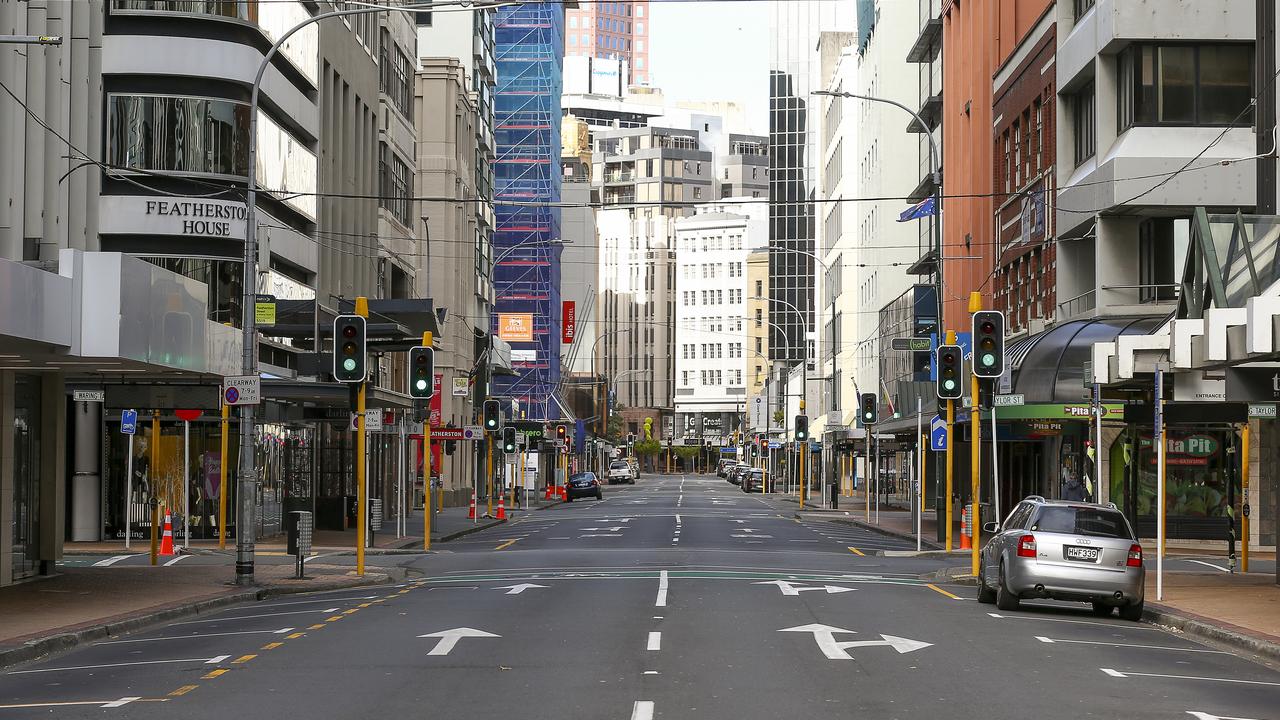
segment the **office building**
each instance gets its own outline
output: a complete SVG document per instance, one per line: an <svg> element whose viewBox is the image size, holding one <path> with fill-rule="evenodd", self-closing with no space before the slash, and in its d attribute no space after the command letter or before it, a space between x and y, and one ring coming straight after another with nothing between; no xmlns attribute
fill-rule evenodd
<svg viewBox="0 0 1280 720"><path fill-rule="evenodd" d="M625 60L630 69L629 84L645 85L650 82L649 50L650 0L629 0L604 2L583 2L575 9L566 8L566 30L565 53L567 57L592 57Z"/></svg>

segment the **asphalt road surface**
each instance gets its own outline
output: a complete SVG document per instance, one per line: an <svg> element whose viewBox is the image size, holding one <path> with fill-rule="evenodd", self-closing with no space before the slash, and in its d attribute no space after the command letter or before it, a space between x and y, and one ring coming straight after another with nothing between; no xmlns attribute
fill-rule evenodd
<svg viewBox="0 0 1280 720"><path fill-rule="evenodd" d="M370 717L564 719L947 718L1229 718L1280 720L1280 672L1218 648L1205 646L1152 626L1093 616L1079 605L1025 602L1020 612L1002 613L973 601L972 588L932 585L919 577L942 566L940 559L876 556L875 550L907 549L910 544L842 524L796 521L793 503L746 494L717 477L643 477L636 486L605 488L605 501L575 500L442 546L440 553L403 559L422 576L403 584L284 598L244 605L103 642L0 674L0 717L244 718L347 719Z"/></svg>

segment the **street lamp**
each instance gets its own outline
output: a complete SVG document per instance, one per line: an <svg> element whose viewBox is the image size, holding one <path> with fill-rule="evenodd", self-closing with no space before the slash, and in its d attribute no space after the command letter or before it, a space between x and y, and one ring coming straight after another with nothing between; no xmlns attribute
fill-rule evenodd
<svg viewBox="0 0 1280 720"><path fill-rule="evenodd" d="M802 355L802 395L800 403L800 409L803 414L806 410L807 390L807 342L801 345ZM784 305L796 313L800 320L799 325L804 328L805 322L804 314L794 305L784 300L755 295L747 298L751 300L761 300L778 303ZM788 352L795 347L779 326L770 322L769 324L779 330L787 340Z"/></svg>
<svg viewBox="0 0 1280 720"><path fill-rule="evenodd" d="M940 339L942 335L943 319L943 250L941 233L943 180L941 170L941 156L932 132L918 113L907 106L894 100L868 95L842 91L817 90L810 94L823 96L858 99L892 105L910 114L923 130L930 146L930 172L934 185L934 212L937 218L933 223L933 247L936 257L937 267L934 274L937 309L936 331Z"/></svg>
<svg viewBox="0 0 1280 720"><path fill-rule="evenodd" d="M296 32L312 24L332 18L391 11L435 10L453 5L463 11L486 10L517 3L510 2L473 4L471 0L439 0L397 6L364 4L360 7L329 11L307 18L282 33L263 55L251 86L248 122L248 162L246 170L246 214L242 285L242 375L258 375L255 308L252 301L256 293L258 269L257 227L255 218L257 187L256 163L257 151L257 130L260 87L266 71L277 52ZM257 469L253 450L254 405L241 405L240 410L240 447L237 484L238 513L236 539L236 585L252 584L254 580L254 539L256 484Z"/></svg>

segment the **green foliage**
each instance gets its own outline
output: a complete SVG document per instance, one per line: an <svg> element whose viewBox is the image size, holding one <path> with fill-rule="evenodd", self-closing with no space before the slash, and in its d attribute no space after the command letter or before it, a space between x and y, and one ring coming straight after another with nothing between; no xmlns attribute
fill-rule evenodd
<svg viewBox="0 0 1280 720"><path fill-rule="evenodd" d="M634 443L632 448L635 453L640 456L649 456L656 455L661 449L661 444L656 440L648 439L646 440L640 440Z"/></svg>
<svg viewBox="0 0 1280 720"><path fill-rule="evenodd" d="M702 449L696 446L676 446L675 451L677 457L687 460L696 457Z"/></svg>
<svg viewBox="0 0 1280 720"><path fill-rule="evenodd" d="M773 416L773 420L775 424L781 425L784 423L785 417L783 410L779 409L774 412Z"/></svg>
<svg viewBox="0 0 1280 720"><path fill-rule="evenodd" d="M616 445L622 443L625 438L625 423L621 415L617 413L612 413L609 417L607 427L607 436L609 441Z"/></svg>

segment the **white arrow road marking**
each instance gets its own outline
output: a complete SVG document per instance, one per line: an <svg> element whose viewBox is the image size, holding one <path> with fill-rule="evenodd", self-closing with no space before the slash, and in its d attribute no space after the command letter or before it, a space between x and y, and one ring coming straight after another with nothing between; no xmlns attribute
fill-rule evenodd
<svg viewBox="0 0 1280 720"><path fill-rule="evenodd" d="M1251 720L1246 718L1219 716L1204 712L1194 711L1187 711L1188 714L1191 715L1199 720Z"/></svg>
<svg viewBox="0 0 1280 720"><path fill-rule="evenodd" d="M902 654L932 646L932 644L894 636L881 634L882 641L870 641L837 642L834 638L835 633L855 634L857 632L821 624L811 624L790 628L782 629L778 632L791 632L812 633L820 649L829 660L849 660L854 659L844 650L856 647L887 646Z"/></svg>
<svg viewBox="0 0 1280 720"><path fill-rule="evenodd" d="M1036 636L1037 640L1043 643L1053 644L1062 643L1096 645L1101 645L1115 647L1122 647L1197 653L1218 654L1233 654L1225 651L1165 646L1157 646L1099 641L1057 639L1041 636Z"/></svg>
<svg viewBox="0 0 1280 720"><path fill-rule="evenodd" d="M855 591L853 588L826 585L818 587L807 587L799 583L795 583L782 580L774 580L776 581L756 582L752 584L761 585L776 585L784 596L798 596L800 592L807 591L820 591L825 590L827 594L832 594Z"/></svg>
<svg viewBox="0 0 1280 720"><path fill-rule="evenodd" d="M1231 569L1222 566L1204 561L1188 559L1183 561L1185 562L1194 563L1209 567L1220 571L1229 573Z"/></svg>
<svg viewBox="0 0 1280 720"><path fill-rule="evenodd" d="M164 567L172 566L183 560L195 556L191 555L179 555L163 564Z"/></svg>
<svg viewBox="0 0 1280 720"><path fill-rule="evenodd" d="M418 636L422 638L441 638L432 650L427 653L428 656L441 656L448 655L462 637L488 638L498 638L502 636L471 628L461 627Z"/></svg>
<svg viewBox="0 0 1280 720"><path fill-rule="evenodd" d="M1125 624L1044 617L1039 615L1018 615L1010 616L988 612L988 616L999 619L1008 619L1037 621L1093 625L1130 630L1160 631L1158 627L1149 625L1130 623Z"/></svg>
<svg viewBox="0 0 1280 720"><path fill-rule="evenodd" d="M123 555L113 556L93 563L92 567L107 567L132 557L140 556L140 554L131 554L129 555Z"/></svg>
<svg viewBox="0 0 1280 720"><path fill-rule="evenodd" d="M495 589L505 589L510 590L504 595L517 595L523 593L526 589L541 588L545 588L549 587L530 583L522 583L511 586L506 586L494 588Z"/></svg>
<svg viewBox="0 0 1280 720"><path fill-rule="evenodd" d="M72 666L13 671L6 674L30 674L66 671L145 665L161 664L190 663L218 664L230 657L229 655L220 655L210 658L194 658L129 662L78 666Z"/></svg>
<svg viewBox="0 0 1280 720"><path fill-rule="evenodd" d="M633 706L633 712L631 716L631 720L652 720L654 713L654 702L650 701L636 701Z"/></svg>
<svg viewBox="0 0 1280 720"><path fill-rule="evenodd" d="M74 706L99 706L103 708L115 708L124 706L136 701L149 702L167 702L167 699L144 700L141 696L130 696L111 701L100 700L86 701L71 701L40 703L28 703L0 705L0 710Z"/></svg>
<svg viewBox="0 0 1280 720"><path fill-rule="evenodd" d="M1220 678L1196 676L1151 673L1131 672L1127 671L1123 672L1107 668L1099 668L1102 672L1113 677L1121 678L1138 677L1148 677L1207 681L1268 686L1280 686L1280 682L1255 681L1231 678Z"/></svg>

